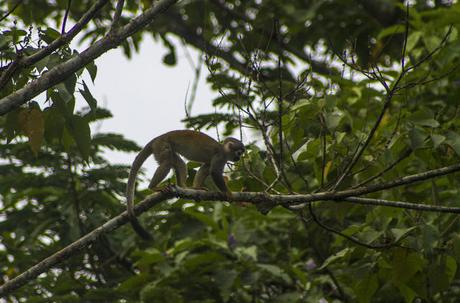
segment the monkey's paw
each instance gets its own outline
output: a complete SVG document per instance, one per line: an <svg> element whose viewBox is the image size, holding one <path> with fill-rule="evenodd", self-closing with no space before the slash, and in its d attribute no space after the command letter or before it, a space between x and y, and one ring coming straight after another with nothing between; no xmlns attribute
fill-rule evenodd
<svg viewBox="0 0 460 303"><path fill-rule="evenodd" d="M149 187L150 190L154 192L160 192L165 188L163 187L153 187L151 188Z"/></svg>
<svg viewBox="0 0 460 303"><path fill-rule="evenodd" d="M193 186L195 187L191 187L191 189L198 190L210 191L205 187L203 187L197 186L197 187Z"/></svg>
<svg viewBox="0 0 460 303"><path fill-rule="evenodd" d="M164 194L169 194L173 192L175 187L175 186L170 184L165 186L161 188L160 188L159 192L160 192Z"/></svg>

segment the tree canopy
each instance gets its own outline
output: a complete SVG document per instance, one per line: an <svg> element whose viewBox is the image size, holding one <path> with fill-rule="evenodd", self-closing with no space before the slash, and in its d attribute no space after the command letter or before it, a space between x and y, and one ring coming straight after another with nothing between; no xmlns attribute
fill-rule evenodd
<svg viewBox="0 0 460 303"><path fill-rule="evenodd" d="M135 1L8 0L0 2L0 145L0 271L2 278L1 295L9 301L46 302L132 302L457 302L460 298L459 180L460 130L459 108L460 4L456 1L345 0L311 1L247 0ZM94 60L112 48L121 47L127 57L135 56L148 34L166 48L163 64L176 66L178 43L197 49L201 55L196 65L197 78L204 68L209 72L207 83L220 95L211 101L215 112L197 115L184 114L185 127L202 131L218 127L222 136L243 134L247 150L241 161L227 168L228 185L235 194L232 202L217 193L172 188L170 193L151 196L149 190L140 188L135 199L143 199L141 220L155 238L150 242L139 239L126 222L124 193L129 166L109 162L103 152L108 149L134 153L140 147L120 134L91 132L91 125L111 117L110 109L102 108L84 79L96 80L98 70ZM195 175L197 164L188 163L189 179ZM186 107L194 107L192 95Z"/></svg>

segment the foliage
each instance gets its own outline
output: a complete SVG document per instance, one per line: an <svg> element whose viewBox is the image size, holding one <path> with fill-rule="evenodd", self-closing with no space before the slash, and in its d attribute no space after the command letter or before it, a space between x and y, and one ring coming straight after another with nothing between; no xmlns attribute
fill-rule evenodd
<svg viewBox="0 0 460 303"><path fill-rule="evenodd" d="M208 128L220 124L228 135L242 128L249 147L243 161L233 166L228 185L235 191L270 191L274 193L306 193L364 186L456 163L460 154L459 85L459 3L447 4L442 1L413 1L408 13L400 1L361 1L345 0L323 1L183 1L164 13L144 30L163 43L168 51L163 62L174 66L177 55L173 36L202 51L210 85L222 94L213 101L218 113L189 117L184 121L188 127ZM128 226L115 231L9 296L12 301L23 299L33 302L103 301L184 302L289 302L346 301L371 302L414 301L457 302L460 296L458 265L460 254L458 215L411 211L385 207L368 207L341 201L296 210L276 208L265 216L249 205L177 200L150 211L143 219L155 236L153 243L140 242ZM97 77L97 67L91 63L46 91L46 102L30 101L26 106L12 110L0 119L2 131L0 190L2 200L0 270L7 281L123 210L124 185L129 167L109 163L102 154L107 148L130 152L139 147L116 134L91 134L90 124L110 116L109 111L99 108L81 74ZM60 37L60 29L69 1L44 1L39 5L26 1L13 10L16 1L0 3L0 11L13 13L1 21L0 44L1 58L0 85L9 65L22 56L30 56ZM458 205L460 183L453 173L445 177L371 194L371 198L450 206ZM7 97L81 52L64 45L41 60L16 70L0 91L0 98ZM79 37L80 41L94 42L107 33L116 3L105 5ZM151 4L147 1L126 1L120 24L124 24ZM72 1L68 20L78 20L94 1ZM122 43L126 56L133 56L144 35L138 32ZM78 93L89 107L82 111L75 111ZM137 199L148 193L140 191Z"/></svg>

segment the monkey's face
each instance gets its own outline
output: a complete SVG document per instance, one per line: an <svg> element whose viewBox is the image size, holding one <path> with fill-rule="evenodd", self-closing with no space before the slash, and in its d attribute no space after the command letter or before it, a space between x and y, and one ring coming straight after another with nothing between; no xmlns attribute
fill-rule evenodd
<svg viewBox="0 0 460 303"><path fill-rule="evenodd" d="M245 150L244 144L240 141L234 138L229 137L231 138L227 138L224 142L224 149L227 154L227 159L233 162L235 162L239 161L242 155L244 154Z"/></svg>
<svg viewBox="0 0 460 303"><path fill-rule="evenodd" d="M239 161L242 155L244 154L245 150L244 146L240 148L237 148L239 149L233 151L233 159L230 159L234 162L235 162Z"/></svg>

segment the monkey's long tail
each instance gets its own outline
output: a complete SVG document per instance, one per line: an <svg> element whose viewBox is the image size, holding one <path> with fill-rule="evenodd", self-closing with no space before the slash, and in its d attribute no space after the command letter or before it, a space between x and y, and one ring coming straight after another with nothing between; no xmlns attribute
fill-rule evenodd
<svg viewBox="0 0 460 303"><path fill-rule="evenodd" d="M140 236L145 240L151 240L153 239L150 233L144 229L138 220L134 212L133 204L135 187L136 177L139 170L148 157L152 154L151 149L151 142L149 142L139 153L136 157L132 165L129 175L126 189L127 205L127 210L129 219L132 226L136 233Z"/></svg>

